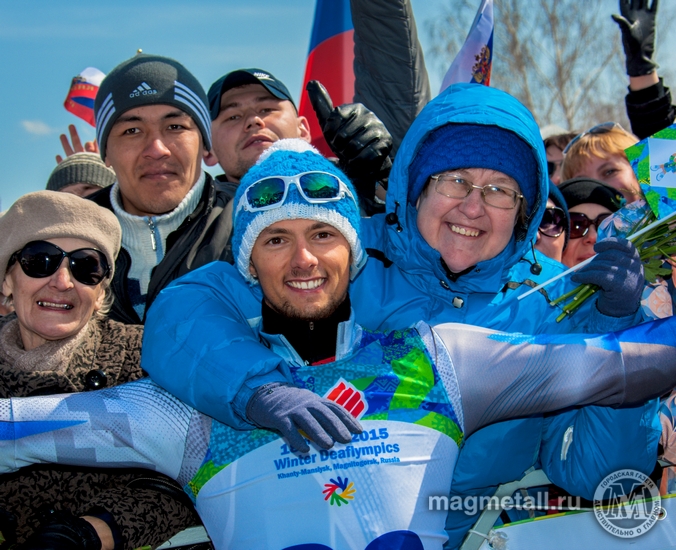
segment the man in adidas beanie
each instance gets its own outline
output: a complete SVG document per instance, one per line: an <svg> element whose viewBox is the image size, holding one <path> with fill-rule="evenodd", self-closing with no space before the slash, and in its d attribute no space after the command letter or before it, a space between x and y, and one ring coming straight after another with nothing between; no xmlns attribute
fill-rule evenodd
<svg viewBox="0 0 676 550"><path fill-rule="evenodd" d="M164 286L181 275L214 260L224 259L232 222L227 215L221 215L227 203L234 194L234 187L216 186L210 176L202 171L202 160L208 156L211 146L211 127L206 95L196 78L175 59L140 53L114 68L102 82L95 101L96 130L102 159L117 173L117 180L112 186L94 194L91 199L114 212L122 227L122 246L112 287L116 298L109 316L121 322L136 324L144 322L146 309Z"/></svg>

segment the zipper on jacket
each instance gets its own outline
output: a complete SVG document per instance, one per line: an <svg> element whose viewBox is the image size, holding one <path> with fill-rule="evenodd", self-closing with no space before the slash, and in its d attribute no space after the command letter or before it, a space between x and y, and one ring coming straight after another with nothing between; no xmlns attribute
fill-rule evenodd
<svg viewBox="0 0 676 550"><path fill-rule="evenodd" d="M564 462L567 458L567 454L570 447L573 441L573 433L574 429L573 426L569 426L564 433L562 445L561 449L560 458Z"/></svg>
<svg viewBox="0 0 676 550"><path fill-rule="evenodd" d="M147 223L150 230L152 247L153 251L157 251L157 243L155 234L156 228L152 219L152 218L148 217L147 219Z"/></svg>

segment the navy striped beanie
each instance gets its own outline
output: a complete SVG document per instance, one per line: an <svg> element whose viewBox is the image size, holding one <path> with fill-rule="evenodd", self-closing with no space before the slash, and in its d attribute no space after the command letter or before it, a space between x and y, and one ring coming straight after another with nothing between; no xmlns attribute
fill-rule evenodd
<svg viewBox="0 0 676 550"><path fill-rule="evenodd" d="M102 158L105 160L107 139L113 125L119 116L128 110L141 106L157 104L172 105L187 113L195 122L200 131L205 149L211 149L211 125L206 94L198 81L182 64L171 58L140 53L116 66L102 82L96 97L94 106L95 112L97 137Z"/></svg>

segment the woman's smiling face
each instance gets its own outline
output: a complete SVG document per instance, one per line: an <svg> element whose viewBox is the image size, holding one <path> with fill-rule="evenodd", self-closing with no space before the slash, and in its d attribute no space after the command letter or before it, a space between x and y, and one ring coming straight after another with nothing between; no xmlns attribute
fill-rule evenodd
<svg viewBox="0 0 676 550"><path fill-rule="evenodd" d="M494 258L506 247L512 237L520 204L519 199L513 209L502 209L485 204L480 189L475 189L464 199L450 198L437 192L432 181L418 200L417 226L422 236L429 245L440 253L448 268L453 272L458 273L481 262ZM519 186L514 179L500 172L490 169L471 168L452 171L478 187L495 185L521 193Z"/></svg>
<svg viewBox="0 0 676 550"><path fill-rule="evenodd" d="M42 278L33 278L26 275L17 262L9 269L2 284L2 293L6 296L12 296L12 301L18 320L22 341L26 350L32 349L49 341L60 340L77 334L102 306L105 294L104 282L94 285L85 285L74 279L68 266L68 259L64 258L56 272L50 276ZM55 238L48 241L68 252L83 248L96 248L93 244L86 240L73 238Z"/></svg>

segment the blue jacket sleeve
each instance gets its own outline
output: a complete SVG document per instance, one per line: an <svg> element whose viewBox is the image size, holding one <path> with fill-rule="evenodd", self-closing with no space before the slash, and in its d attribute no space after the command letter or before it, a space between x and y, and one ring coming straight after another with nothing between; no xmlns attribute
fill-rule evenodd
<svg viewBox="0 0 676 550"><path fill-rule="evenodd" d="M616 409L601 407L587 407L547 417L545 421L540 457L543 469L552 482L573 494L591 500L598 485L608 474L621 469L634 469L649 475L656 465L658 444L662 431L657 412L659 400L655 399L641 406Z"/></svg>
<svg viewBox="0 0 676 550"><path fill-rule="evenodd" d="M224 262L214 262L179 278L163 290L148 311L143 343L142 366L156 383L200 411L236 429L250 429L254 427L244 416L247 397L256 386L273 381L287 381L288 370L280 357L261 344L257 328L261 313L260 292L248 286L233 266Z"/></svg>

